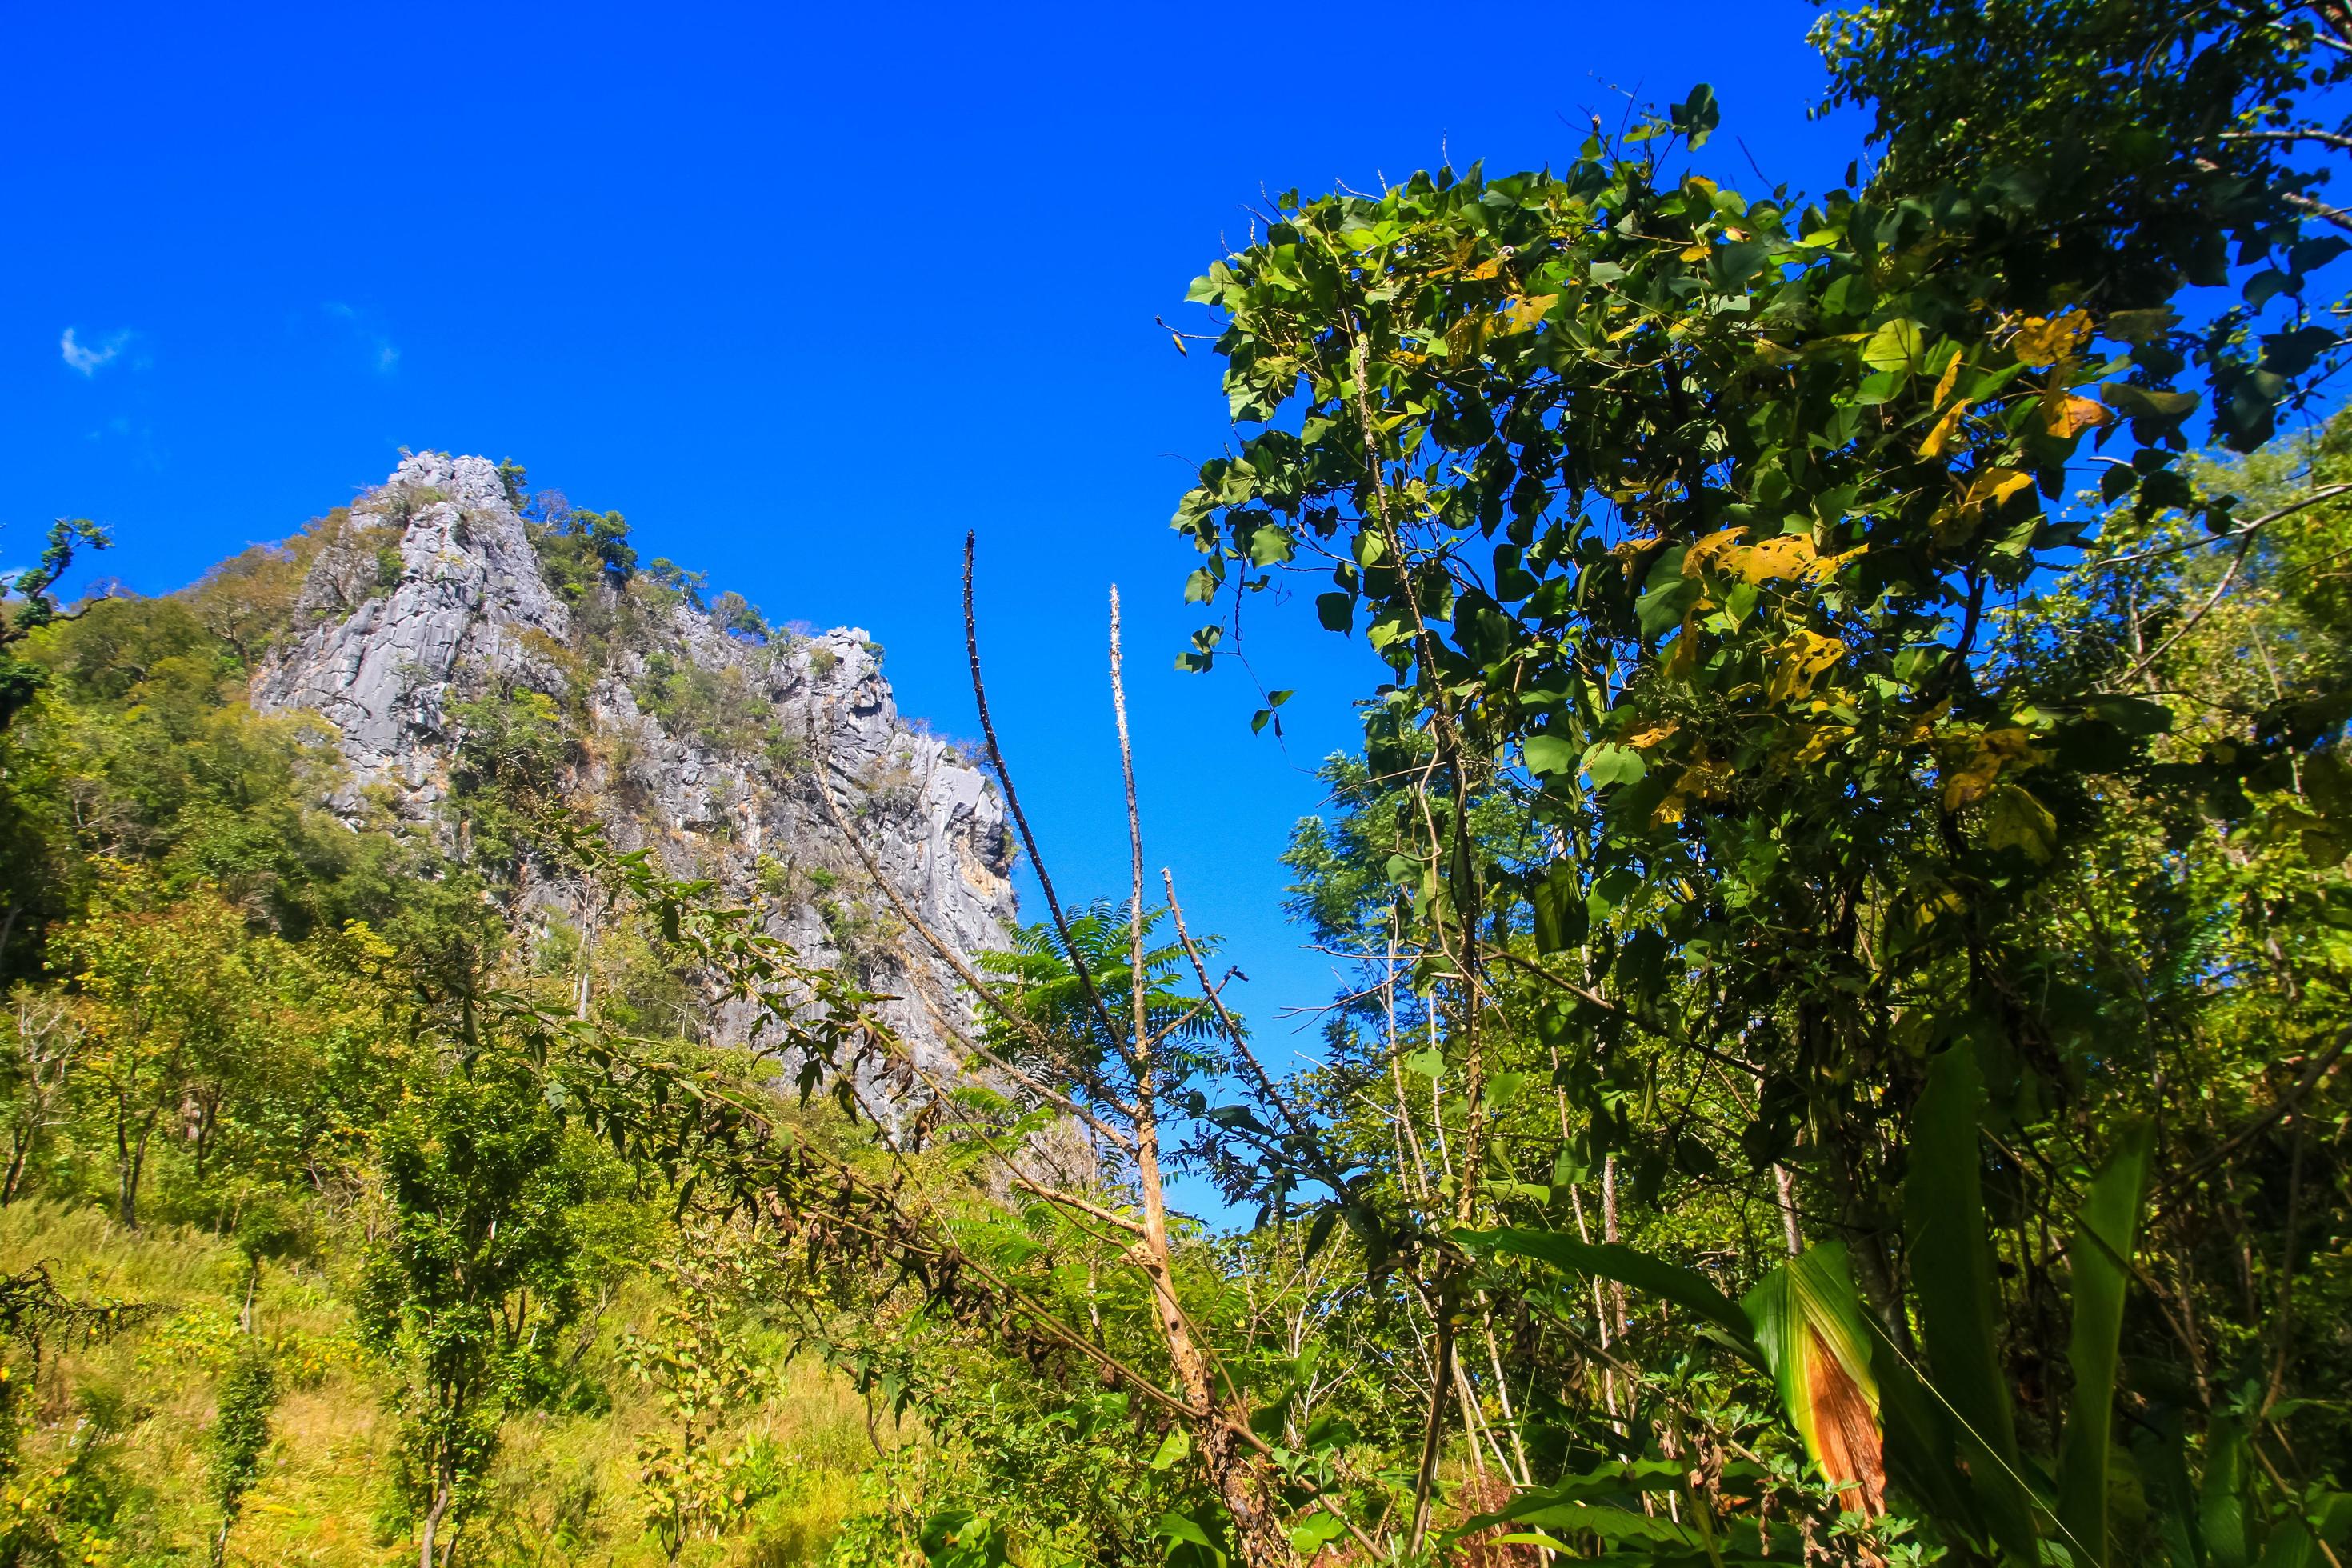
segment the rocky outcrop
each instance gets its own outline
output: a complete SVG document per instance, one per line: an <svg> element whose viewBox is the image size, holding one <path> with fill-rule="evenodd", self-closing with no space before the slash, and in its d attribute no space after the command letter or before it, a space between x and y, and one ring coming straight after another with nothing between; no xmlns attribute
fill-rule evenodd
<svg viewBox="0 0 2352 1568"><path fill-rule="evenodd" d="M287 639L254 679L253 700L263 710L310 710L333 726L348 773L331 804L353 821L378 810L453 834L450 797L470 714L484 698L538 692L557 704L582 741L562 780L564 795L594 810L620 848L653 847L673 873L713 879L727 900L752 906L806 957L848 968L873 989L900 995L889 1007L902 1031L947 1060L939 1016L969 1016L950 971L897 920L818 799L825 790L902 897L967 956L1004 945L1014 916L1011 841L994 784L951 744L900 719L873 644L856 627L803 636L723 630L690 591L598 574L559 593L500 471L482 458L419 453L353 508L352 523L313 557L297 614L308 630ZM587 919L560 881L545 879L525 889L548 922ZM750 1018L719 1008L705 1027L717 1039L741 1038Z"/></svg>

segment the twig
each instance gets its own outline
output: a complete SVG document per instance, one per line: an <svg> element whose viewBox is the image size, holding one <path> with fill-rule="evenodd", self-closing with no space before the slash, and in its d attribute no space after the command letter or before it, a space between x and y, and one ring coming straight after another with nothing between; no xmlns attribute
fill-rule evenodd
<svg viewBox="0 0 2352 1568"><path fill-rule="evenodd" d="M1034 834L1019 803L1013 778L998 741L985 692L977 638L973 581L976 532L969 531L965 541L962 602L969 666L977 710L989 758L1005 795L1007 811L1016 826L1048 907L1049 914L1068 954L1081 991L1104 1030L1106 1040L1115 1040L1118 1033L1086 965L1075 961L1076 949L1071 930Z"/></svg>

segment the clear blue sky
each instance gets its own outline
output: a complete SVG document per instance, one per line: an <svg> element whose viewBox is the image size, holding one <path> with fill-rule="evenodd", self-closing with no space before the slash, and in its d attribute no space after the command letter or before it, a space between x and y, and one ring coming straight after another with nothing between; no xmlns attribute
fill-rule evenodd
<svg viewBox="0 0 2352 1568"><path fill-rule="evenodd" d="M1626 89L1662 100L1711 80L1726 113L1708 166L1727 182L1758 186L1735 135L1773 180L1825 189L1857 150L1853 124L1808 124L1821 70L1803 41L1811 6L1767 4L1012 7L604 5L15 6L0 75L0 563L19 562L49 518L90 515L120 541L102 568L142 593L171 590L247 542L279 537L388 472L401 445L514 458L581 505L624 510L644 555L667 554L786 619L861 626L884 645L902 708L958 736L976 730L962 668L955 558L966 528L981 535L983 628L1002 732L1058 881L1072 895L1120 889L1127 858L1102 658L1106 587L1124 589L1150 865L1172 864L1193 915L1255 979L1243 1005L1278 1037L1277 1010L1326 1000L1332 974L1281 921L1279 851L1295 819L1318 804L1313 764L1356 734L1348 704L1368 679L1362 655L1312 629L1311 595L1262 609L1249 649L1267 686L1295 688L1286 746L1247 730L1256 694L1239 668L1192 678L1171 668L1197 614L1180 601L1191 552L1166 527L1193 466L1227 437L1212 356L1180 359L1152 317L1202 329L1182 294L1267 193L1391 181L1444 159L1518 168L1571 156L1591 107L1617 121Z"/></svg>

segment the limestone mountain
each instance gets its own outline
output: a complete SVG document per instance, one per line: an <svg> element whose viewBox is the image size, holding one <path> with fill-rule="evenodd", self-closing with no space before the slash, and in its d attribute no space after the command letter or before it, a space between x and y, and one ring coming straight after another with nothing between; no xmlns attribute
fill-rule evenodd
<svg viewBox="0 0 2352 1568"><path fill-rule="evenodd" d="M898 892L967 956L1005 945L1015 915L1011 841L995 786L957 747L899 715L876 645L856 627L811 634L772 628L736 594L705 604L698 578L659 560L639 570L618 520L574 510L555 495L527 498L509 470L478 457L406 456L386 483L317 529L288 632L259 661L250 692L258 710L314 713L331 728L347 771L329 805L353 823L382 814L428 828L470 852L453 797L491 777L590 814L620 849L651 848L670 873L712 879L725 900L751 906L805 957L845 967L871 988L898 994L893 1021L911 1038L942 1052L941 1018L965 1015L947 966L897 921L819 799L825 790ZM528 853L519 857L520 905L541 922L593 942L599 917L583 889L535 868ZM698 1031L722 1042L741 1038L749 1016L713 1005Z"/></svg>

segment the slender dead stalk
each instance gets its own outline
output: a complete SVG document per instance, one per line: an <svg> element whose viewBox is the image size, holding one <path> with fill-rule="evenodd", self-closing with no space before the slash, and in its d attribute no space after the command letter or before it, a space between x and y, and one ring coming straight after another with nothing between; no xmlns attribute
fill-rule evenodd
<svg viewBox="0 0 2352 1568"><path fill-rule="evenodd" d="M1133 1089L1134 1152L1144 1234L1132 1253L1152 1286L1164 1345L1187 1403L1204 1414L1194 1422L1193 1444L1206 1478L1232 1518L1238 1553L1249 1568L1286 1568L1295 1559L1258 1468L1239 1441L1236 1421L1216 1409L1207 1359L1176 1297L1161 1167L1157 1110L1158 1076L1149 1040L1143 860L1139 816L1123 679L1119 598L1115 586L1110 592L1108 665L1129 832L1131 865L1130 946L1132 1023L1129 1056Z"/></svg>

